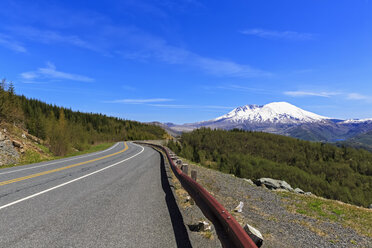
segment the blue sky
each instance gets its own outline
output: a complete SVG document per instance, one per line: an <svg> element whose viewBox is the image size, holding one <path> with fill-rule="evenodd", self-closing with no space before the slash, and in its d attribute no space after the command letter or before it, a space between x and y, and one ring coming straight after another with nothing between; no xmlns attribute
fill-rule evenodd
<svg viewBox="0 0 372 248"><path fill-rule="evenodd" d="M1 0L0 5L0 76L14 82L17 93L76 110L101 113L141 121L156 121L182 123L211 119L226 113L235 107L247 104L264 104L275 101L287 101L297 106L321 115L338 118L372 118L372 8L369 0L289 0L213 1L191 0L67 1L33 1Z"/></svg>

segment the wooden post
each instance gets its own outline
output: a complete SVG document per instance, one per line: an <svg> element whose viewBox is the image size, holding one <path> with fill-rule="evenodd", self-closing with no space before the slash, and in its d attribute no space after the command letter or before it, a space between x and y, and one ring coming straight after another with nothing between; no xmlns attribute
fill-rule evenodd
<svg viewBox="0 0 372 248"><path fill-rule="evenodd" d="M191 178L195 181L197 181L197 171L195 170L191 170Z"/></svg>
<svg viewBox="0 0 372 248"><path fill-rule="evenodd" d="M182 166L182 170L184 174L188 175L188 165L187 164L183 164Z"/></svg>

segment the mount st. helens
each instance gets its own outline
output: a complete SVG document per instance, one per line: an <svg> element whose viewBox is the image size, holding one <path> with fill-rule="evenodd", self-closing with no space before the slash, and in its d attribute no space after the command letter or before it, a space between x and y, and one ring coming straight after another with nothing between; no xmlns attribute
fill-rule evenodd
<svg viewBox="0 0 372 248"><path fill-rule="evenodd" d="M267 132L277 134L289 136L306 140L319 141L334 142L347 139L367 132L372 130L372 119L352 120L345 120L335 119L318 115L302 109L286 102L274 102L262 106L256 105L247 105L236 108L227 114L212 120L180 125L170 124L172 123L165 124L172 130L178 132L184 132L191 131L198 128L207 127L214 129L224 129L229 130L234 129L238 129Z"/></svg>

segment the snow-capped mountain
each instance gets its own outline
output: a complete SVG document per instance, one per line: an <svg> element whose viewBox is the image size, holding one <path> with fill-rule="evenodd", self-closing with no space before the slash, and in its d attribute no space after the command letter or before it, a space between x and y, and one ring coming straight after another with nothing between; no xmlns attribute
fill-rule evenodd
<svg viewBox="0 0 372 248"><path fill-rule="evenodd" d="M280 123L301 123L316 122L328 119L330 118L322 116L306 111L286 102L274 102L262 106L256 105L247 105L240 107L236 108L227 114L217 118L212 121L227 120L233 122L244 123L242 122L259 123L263 122Z"/></svg>
<svg viewBox="0 0 372 248"><path fill-rule="evenodd" d="M361 123L372 122L372 118L367 118L365 119L349 119L342 122L342 123L346 124L355 123Z"/></svg>
<svg viewBox="0 0 372 248"><path fill-rule="evenodd" d="M256 105L247 105L239 107L224 115L214 119L195 123L191 123L180 125L166 125L175 132L189 132L196 128L207 127L215 129L224 129L228 130L236 128L241 129L255 131L259 131L285 135L307 140L322 141L334 141L343 140L365 132L372 131L372 119L352 120L339 120L326 117L304 110L286 102L274 102L262 106Z"/></svg>

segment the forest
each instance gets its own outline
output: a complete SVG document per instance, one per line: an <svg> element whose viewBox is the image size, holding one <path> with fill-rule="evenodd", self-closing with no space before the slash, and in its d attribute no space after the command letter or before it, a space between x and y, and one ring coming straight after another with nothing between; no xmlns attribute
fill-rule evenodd
<svg viewBox="0 0 372 248"><path fill-rule="evenodd" d="M15 94L14 84L3 79L0 83L0 121L14 124L28 130L29 133L45 141L51 151L56 155L61 156L65 155L73 149L82 150L87 149L90 145L105 142L113 142L127 140L162 139L166 132L159 127L134 121L125 120L100 114L78 112L65 108L45 103L39 100L31 99Z"/></svg>
<svg viewBox="0 0 372 248"><path fill-rule="evenodd" d="M188 133L183 133L178 141L168 141L168 147L181 156L187 159L213 169L232 174L238 177L256 179L264 177L268 177L287 181L291 185L324 197L366 207L372 203L372 153L362 149L358 150L350 147L339 147L325 143L304 141L289 137L267 133L236 130L226 131L201 128Z"/></svg>

